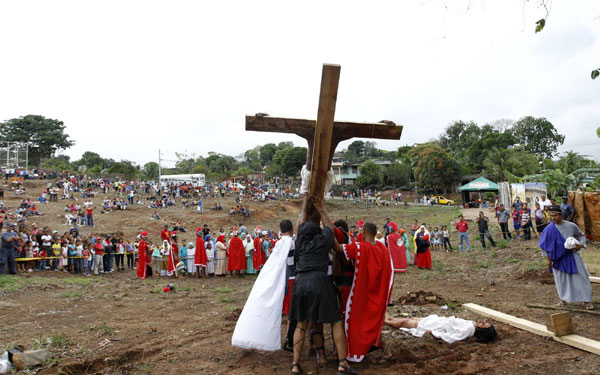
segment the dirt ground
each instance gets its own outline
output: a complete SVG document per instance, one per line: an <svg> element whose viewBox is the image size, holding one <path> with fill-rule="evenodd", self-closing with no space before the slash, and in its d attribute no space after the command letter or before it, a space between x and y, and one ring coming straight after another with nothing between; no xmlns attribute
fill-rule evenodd
<svg viewBox="0 0 600 375"><path fill-rule="evenodd" d="M173 279L159 278L139 281L132 270L93 277L74 276L59 272L45 271L0 278L0 348L19 344L29 348L48 347L53 354L53 359L31 373L47 374L288 374L292 354L283 351L266 353L235 348L229 345L237 317L255 280L255 276L200 279L180 278L175 281L175 292L163 293L162 288ZM395 316L454 315L468 319L479 319L477 315L460 307L462 303L473 302L543 324L550 311L527 308L526 303L552 305L558 302L552 276L546 272L535 242L503 241L493 224L499 248L483 250L474 235L470 236L473 249L470 253L432 251L433 270L420 270L411 266L406 274L396 274L393 300L396 304L387 311ZM396 359L378 364L378 352L371 353L363 363L356 365L361 374L591 374L599 374L598 356L495 322L500 338L491 344L480 344L472 340L449 345L430 337L418 339L384 326L383 337ZM94 215L98 233L121 231L131 238L142 229L149 230L151 238L157 239L164 223L180 220L190 231L207 222L211 228L230 227L242 222L250 228L257 226L277 228L278 221L285 218L297 219L299 202L250 202L254 215L249 219L230 218L225 211L217 212L208 210L202 215L176 207L160 211L161 221L150 220L153 210L140 206L125 211ZM414 219L436 226L451 223L459 213L455 207L370 207L335 200L329 206L332 218L343 218L354 222L360 218L382 224L388 215L401 227L409 228ZM573 313L577 334L600 341L600 315ZM37 223L67 231L62 212L65 201L39 207L44 216L34 218ZM305 354L302 361L306 374L318 374L314 359ZM434 302L410 298L410 294L420 291L437 296ZM35 199L41 190L40 184L28 185L28 194ZM13 197L8 193L4 203L12 209L22 197ZM600 249L590 247L586 259L600 259ZM600 284L593 284L594 301L598 307ZM327 333L326 348L332 353L332 337ZM334 374L336 367L332 365L319 373ZM223 199L224 210L233 205L232 199ZM204 201L205 207L212 207L212 199ZM455 232L451 238L455 247L457 236Z"/></svg>

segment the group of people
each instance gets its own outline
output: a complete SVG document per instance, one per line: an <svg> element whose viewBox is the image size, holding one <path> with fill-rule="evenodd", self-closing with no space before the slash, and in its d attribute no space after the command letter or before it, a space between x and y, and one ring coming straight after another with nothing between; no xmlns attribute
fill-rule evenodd
<svg viewBox="0 0 600 375"><path fill-rule="evenodd" d="M557 205L554 199L548 199L545 194L541 194L540 199L535 200L533 211L527 202L523 202L517 196L511 207L511 212L507 211L503 204L496 205L496 215L497 221L500 226L504 239L513 239L508 224L510 218L512 218L515 238L529 241L532 237L532 232L535 237L539 237L545 228L551 221L551 217L549 209L551 206L559 206L563 220L572 221L575 213L574 207L569 202L567 196L562 196L562 203Z"/></svg>
<svg viewBox="0 0 600 375"><path fill-rule="evenodd" d="M280 223L281 238L277 241L269 258L259 274L236 325L232 338L232 344L239 347L272 350L281 349L281 310L288 316L287 333L282 349L294 352L290 374L302 374L301 358L305 337L309 335L316 354L319 367L324 366L327 361L324 345L323 325L330 323L338 362L337 374L357 374L348 362L361 362L373 348L381 348L383 359L390 356L381 339L381 329L385 323L399 327L416 328L419 323L398 321L386 314L394 282L394 272L399 272L402 267L395 263L395 253L406 252L407 235L399 231L396 224L387 218L384 227L386 234L385 241L377 240L377 227L373 222L358 222L359 234L353 233L345 220L331 221L323 200L314 200L314 206L320 217L320 223L310 221L306 213L306 198L303 213L296 230L289 219ZM471 323L471 327L464 330L463 338L478 334L484 342L493 340L496 331L488 322ZM428 244L429 240L425 226L421 226L414 236L418 250L422 247L421 241ZM417 263L426 262L424 251L418 252Z"/></svg>
<svg viewBox="0 0 600 375"><path fill-rule="evenodd" d="M102 236L91 234L87 236L80 235L78 227L73 227L68 231L61 234L56 230L46 227L40 229L36 222L29 226L23 222L16 224L12 222L6 222L2 235L2 242L0 262L0 274L51 270L86 275L104 273L134 268L137 244L133 241L124 239L120 236L113 236L109 234Z"/></svg>

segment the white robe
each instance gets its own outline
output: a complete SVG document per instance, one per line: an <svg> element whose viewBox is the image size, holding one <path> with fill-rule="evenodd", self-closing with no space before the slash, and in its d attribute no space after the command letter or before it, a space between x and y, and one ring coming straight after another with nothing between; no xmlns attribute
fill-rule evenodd
<svg viewBox="0 0 600 375"><path fill-rule="evenodd" d="M236 325L232 338L232 345L248 349L256 349L272 351L281 349L281 316L286 283L286 263L289 251L293 245L293 239L289 236L283 236L276 244L271 255L262 268L255 282Z"/></svg>
<svg viewBox="0 0 600 375"><path fill-rule="evenodd" d="M399 328L402 330L410 333L416 337L422 337L429 330L433 336L451 344L457 341L464 340L474 335L475 329L473 321L466 320L454 317L440 317L436 315L430 315L419 321L417 328Z"/></svg>

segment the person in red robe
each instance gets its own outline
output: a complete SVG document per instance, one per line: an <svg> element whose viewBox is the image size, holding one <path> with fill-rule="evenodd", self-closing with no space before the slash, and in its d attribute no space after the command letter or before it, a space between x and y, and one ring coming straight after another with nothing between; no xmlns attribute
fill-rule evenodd
<svg viewBox="0 0 600 375"><path fill-rule="evenodd" d="M415 236L415 240L417 255L417 261L416 265L421 269L432 269L432 263L430 249L430 240L429 233L425 233L425 227L423 225Z"/></svg>
<svg viewBox="0 0 600 375"><path fill-rule="evenodd" d="M355 237L356 241L361 242L365 241L364 240L363 233L364 220L359 220L357 223L357 225L359 232Z"/></svg>
<svg viewBox="0 0 600 375"><path fill-rule="evenodd" d="M229 242L228 257L227 269L232 276L234 272L239 276L241 276L241 271L246 269L246 261L244 243L239 237L237 232L233 232L233 236Z"/></svg>
<svg viewBox="0 0 600 375"><path fill-rule="evenodd" d="M261 267L265 262L263 259L264 259L264 254L262 250L262 244L263 242L262 237L263 237L262 233L258 233L258 234L254 239L254 248L255 250L253 260L253 266L256 271L259 271Z"/></svg>
<svg viewBox="0 0 600 375"><path fill-rule="evenodd" d="M171 241L169 244L168 265L167 266L167 275L170 276L174 275L176 278L177 276L175 268L179 260L178 254L177 233L173 232L171 235Z"/></svg>
<svg viewBox="0 0 600 375"><path fill-rule="evenodd" d="M203 234L204 234L203 230L200 226L196 231L196 238L194 258L194 264L196 268L197 277L201 277L206 274L207 262L207 255L205 246L205 242L203 238Z"/></svg>
<svg viewBox="0 0 600 375"><path fill-rule="evenodd" d="M381 332L385 319L388 302L392 292L394 279L390 254L385 245L375 239L377 232L377 225L369 222L363 224L364 241L341 245L335 238L333 248L336 252L343 253L348 261L354 261L355 269L354 279L346 306L344 321L347 339L346 352L346 360L354 362L361 362L372 347L382 347ZM316 201L314 206L321 216L324 224L330 221L323 200Z"/></svg>
<svg viewBox="0 0 600 375"><path fill-rule="evenodd" d="M387 237L387 243L389 251L391 255L393 269L395 273L399 273L406 272L407 268L406 247L402 238L396 231L392 226L391 232Z"/></svg>
<svg viewBox="0 0 600 375"><path fill-rule="evenodd" d="M137 277L144 280L148 276L153 276L150 274L148 275L148 266L150 263L150 257L148 256L147 245L146 239L149 233L145 231L140 234L140 240L138 248L138 260L137 273Z"/></svg>

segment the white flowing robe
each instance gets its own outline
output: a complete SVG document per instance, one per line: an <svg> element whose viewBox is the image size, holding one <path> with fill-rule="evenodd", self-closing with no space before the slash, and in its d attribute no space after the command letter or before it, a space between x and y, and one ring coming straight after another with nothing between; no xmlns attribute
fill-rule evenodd
<svg viewBox="0 0 600 375"><path fill-rule="evenodd" d="M414 337L422 337L429 330L433 336L451 344L457 341L464 340L474 335L475 331L473 321L466 320L454 317L440 317L436 315L430 315L419 321L417 328L401 328L401 330L411 333Z"/></svg>
<svg viewBox="0 0 600 375"><path fill-rule="evenodd" d="M283 236L276 244L271 255L262 268L255 282L236 325L232 338L232 345L248 349L256 349L272 351L281 349L281 318L286 282L286 263L289 251L294 244L291 236Z"/></svg>

